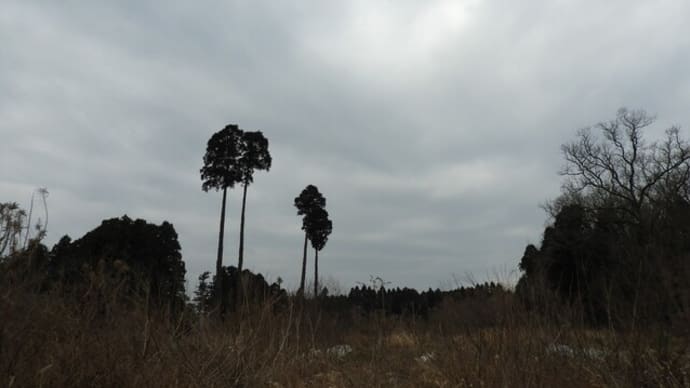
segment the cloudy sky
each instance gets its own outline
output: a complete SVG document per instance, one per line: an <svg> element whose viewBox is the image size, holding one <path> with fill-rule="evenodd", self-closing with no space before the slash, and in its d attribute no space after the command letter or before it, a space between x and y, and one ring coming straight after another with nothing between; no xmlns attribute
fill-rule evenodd
<svg viewBox="0 0 690 388"><path fill-rule="evenodd" d="M221 194L202 192L199 171L208 138L230 122L248 130L262 130L269 139L274 162L270 172L258 172L248 194L245 263L250 269L284 279L288 288L297 286L303 236L292 200L308 184L316 184L327 198L335 230L321 255L320 270L344 289L377 275L399 286L446 288L472 274L477 279L504 277L515 269L526 244L539 242L546 217L539 204L559 194L560 144L572 139L577 129L615 116L618 107L642 108L658 116L659 129L675 123L690 128L690 2L683 0L539 0L505 1L490 0L420 1L151 1L7 1L0 3L0 202L15 201L27 208L34 188L48 187L50 220L47 242L50 246L64 233L77 239L104 219L126 215L154 222L171 221L178 232L191 284L201 271L214 269ZM229 193L225 263L236 264L241 189Z"/></svg>

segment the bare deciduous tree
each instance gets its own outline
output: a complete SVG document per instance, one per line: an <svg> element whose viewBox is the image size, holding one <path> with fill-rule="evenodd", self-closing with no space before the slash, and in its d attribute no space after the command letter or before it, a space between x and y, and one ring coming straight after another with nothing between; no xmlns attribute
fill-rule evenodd
<svg viewBox="0 0 690 388"><path fill-rule="evenodd" d="M22 230L24 226L24 221L26 217L26 213L17 203L12 202L8 203L0 203L0 258L15 253L20 247L20 242Z"/></svg>
<svg viewBox="0 0 690 388"><path fill-rule="evenodd" d="M611 204L628 215L634 223L641 223L646 207L663 196L678 195L688 196L688 180L690 176L690 144L679 136L679 127L674 126L665 130L665 138L658 142L649 142L645 140L644 131L655 122L655 118L642 110L628 110L621 107L615 119L597 124L594 128L601 132L603 138L596 136L590 127L580 130L575 141L562 145L562 151L567 162L560 174L570 177L564 184L564 194L571 197L586 194L598 201L600 206L603 202Z"/></svg>

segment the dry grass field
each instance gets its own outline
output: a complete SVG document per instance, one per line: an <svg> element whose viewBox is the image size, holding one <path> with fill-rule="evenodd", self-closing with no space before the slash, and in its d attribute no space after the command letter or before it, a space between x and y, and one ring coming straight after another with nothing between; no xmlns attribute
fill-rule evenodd
<svg viewBox="0 0 690 388"><path fill-rule="evenodd" d="M494 301L492 322L479 322L469 317L481 313L462 306L446 305L426 320L409 317L386 317L375 314L365 317L357 313L336 315L322 312L312 304L293 304L278 311L270 305L246 309L229 315L224 322L195 313L192 309L175 318L161 311L147 311L145 302L124 304L111 302L101 294L96 299L94 290L77 301L52 294L37 294L16 286L12 288L0 287L0 383L9 387L393 387L690 387L690 357L687 338L660 330L629 332L583 329L561 324L551 324L521 311L508 301Z"/></svg>

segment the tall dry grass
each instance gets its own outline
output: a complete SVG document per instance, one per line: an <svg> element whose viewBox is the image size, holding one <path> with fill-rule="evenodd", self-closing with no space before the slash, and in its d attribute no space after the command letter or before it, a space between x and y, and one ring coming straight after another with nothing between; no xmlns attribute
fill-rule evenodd
<svg viewBox="0 0 690 388"><path fill-rule="evenodd" d="M10 387L538 387L690 387L690 359L687 338L668 334L661 330L622 332L588 329L551 321L525 312L508 295L481 303L446 303L427 320L410 317L393 317L375 314L365 317L355 312L325 313L312 304L291 302L279 310L270 304L245 308L231 315L223 322L194 312L191 308L175 317L164 309L151 309L144 299L124 302L111 294L113 290L99 290L100 297L92 298L92 294L76 298L56 292L39 294L24 286L0 286L0 384Z"/></svg>

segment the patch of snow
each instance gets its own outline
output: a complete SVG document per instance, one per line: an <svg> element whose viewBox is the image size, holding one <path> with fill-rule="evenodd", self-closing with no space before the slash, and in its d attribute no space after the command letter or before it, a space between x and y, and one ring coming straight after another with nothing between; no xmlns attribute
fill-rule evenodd
<svg viewBox="0 0 690 388"><path fill-rule="evenodd" d="M550 344L546 349L546 354L554 354L570 358L574 358L578 356L582 356L582 357L600 361L604 359L606 355L605 351L595 348L574 349L573 347L563 344Z"/></svg>
<svg viewBox="0 0 690 388"><path fill-rule="evenodd" d="M429 362L435 359L435 354L432 352L427 352L414 359L420 362L425 363Z"/></svg>
<svg viewBox="0 0 690 388"><path fill-rule="evenodd" d="M338 358L342 358L344 357L353 351L352 347L350 345L344 344L345 345L340 344L342 345L336 345L332 347L327 349L326 352L329 355L334 356Z"/></svg>

